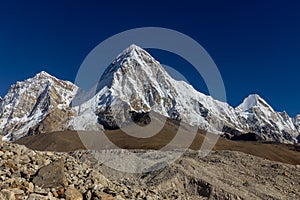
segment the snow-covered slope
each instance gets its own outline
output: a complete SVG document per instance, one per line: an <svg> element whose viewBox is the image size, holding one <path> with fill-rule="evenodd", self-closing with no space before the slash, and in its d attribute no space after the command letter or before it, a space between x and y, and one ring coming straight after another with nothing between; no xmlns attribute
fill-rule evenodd
<svg viewBox="0 0 300 200"><path fill-rule="evenodd" d="M294 123L300 134L300 115L296 115L294 119L293 120Z"/></svg>
<svg viewBox="0 0 300 200"><path fill-rule="evenodd" d="M285 112L275 112L273 108L263 99L259 95L255 94L254 95L250 95L235 109L239 114L244 125L243 129L248 131L253 132L259 135L264 139L269 141L288 142L296 142L296 138L299 134L299 133L293 122L293 119Z"/></svg>
<svg viewBox="0 0 300 200"><path fill-rule="evenodd" d="M92 108L98 116L100 121L107 127L111 126L113 129L117 125L122 126L131 113L147 113L152 111L171 118L181 120L200 127L207 130L221 132L224 126L235 127L238 129L241 125L235 110L227 104L216 100L197 91L190 85L182 81L177 81L170 77L158 61L157 61L145 51L136 45L132 45L121 53L112 63L104 73L99 82L98 87L100 90L96 96L78 108L76 109L87 110L82 108Z"/></svg>
<svg viewBox="0 0 300 200"><path fill-rule="evenodd" d="M265 109L265 112L271 113L274 112L273 108L263 99L258 95L256 94L252 94L245 98L244 100L236 109L237 111L242 112L246 112L250 110L254 107L261 107Z"/></svg>
<svg viewBox="0 0 300 200"><path fill-rule="evenodd" d="M9 140L15 140L28 134L35 131L34 129L38 129L42 131L41 129L49 130L49 128L52 124L53 129L57 129L61 125L60 123L64 121L72 115L72 111L70 110L69 105L73 98L77 90L76 86L70 82L59 80L45 72L41 72L34 77L22 82L18 82L10 88L9 93L2 99L0 110L0 128L2 135L5 135L4 139ZM45 119L47 123L47 127L41 125Z"/></svg>
<svg viewBox="0 0 300 200"><path fill-rule="evenodd" d="M190 85L182 81L177 81L170 77L158 61L138 46L132 45L121 53L112 63L104 73L99 82L98 87L99 92L91 100L76 109L83 110L82 116L86 113L91 113L90 108L97 114L99 122L103 124L106 128L115 128L121 126L126 126L126 119L130 118L133 113L146 113L153 111L170 118L177 119L210 131L222 133L225 132L232 135L253 132L257 133L267 140L294 143L296 137L299 133L295 127L290 117L285 113L277 113L273 109L267 102L257 95L249 95L240 106L235 109L230 106L226 103L218 101L197 91Z"/></svg>
<svg viewBox="0 0 300 200"><path fill-rule="evenodd" d="M131 45L115 59L100 78L99 83L90 91L85 93L69 82L59 80L43 71L30 79L12 86L9 92L0 103L0 128L6 140L14 140L32 133L41 133L50 131L71 129L80 130L98 130L104 128L116 128L128 125L128 119L134 118L154 112L163 116L183 121L209 131L220 134L224 133L228 136L249 133L255 133L266 140L288 143L296 143L300 128L300 116L293 119L288 116L286 112L276 112L267 102L257 95L250 95L236 109L226 103L218 101L197 91L190 85L185 82L174 80L156 60L146 51L135 45ZM73 107L69 107L71 102L76 102ZM76 91L79 99L74 99Z"/></svg>

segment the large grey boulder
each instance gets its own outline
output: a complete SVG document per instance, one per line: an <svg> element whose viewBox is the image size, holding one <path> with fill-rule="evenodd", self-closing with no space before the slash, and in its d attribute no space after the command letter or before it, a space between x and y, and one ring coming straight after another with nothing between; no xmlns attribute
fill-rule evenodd
<svg viewBox="0 0 300 200"><path fill-rule="evenodd" d="M63 159L59 159L59 160L53 162L46 166L41 168L38 172L37 177L36 175L33 179L33 182L34 184L42 187L47 188L55 187L64 186L66 182L66 178L64 172L64 161Z"/></svg>

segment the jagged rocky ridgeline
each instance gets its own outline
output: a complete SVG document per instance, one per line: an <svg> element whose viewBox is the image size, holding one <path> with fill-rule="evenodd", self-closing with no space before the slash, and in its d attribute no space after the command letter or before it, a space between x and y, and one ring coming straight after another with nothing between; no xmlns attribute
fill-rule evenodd
<svg viewBox="0 0 300 200"><path fill-rule="evenodd" d="M1 100L0 115L0 128L5 140L14 141L26 135L71 129L76 130L90 130L113 129L122 126L126 126L126 119L130 117L143 116L151 111L166 117L182 121L217 134L225 134L229 137L245 134L255 134L263 140L287 143L298 143L300 128L300 116L291 119L286 112L276 112L267 102L257 95L249 95L240 106L234 108L224 102L219 101L196 90L190 85L182 81L175 81L156 60L149 53L134 44L125 50L111 63L97 83L97 91L95 95L75 107L70 106L71 102L82 96L83 92L70 82L60 80L44 72L39 73L34 77L22 82L18 82L11 87L7 95Z"/></svg>

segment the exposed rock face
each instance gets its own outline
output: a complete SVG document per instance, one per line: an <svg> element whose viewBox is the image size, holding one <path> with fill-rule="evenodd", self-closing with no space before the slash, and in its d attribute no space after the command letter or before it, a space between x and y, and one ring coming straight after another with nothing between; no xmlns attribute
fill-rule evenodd
<svg viewBox="0 0 300 200"><path fill-rule="evenodd" d="M99 123L103 124L105 128L113 129L128 125L128 121L138 115L142 116L151 112L156 112L166 117L185 122L199 127L204 130L222 134L224 133L233 136L244 134L253 133L264 140L288 143L296 143L299 131L295 126L292 119L288 116L286 112L281 113L275 112L271 106L258 95L251 95L245 99L243 103L236 108L233 108L226 103L218 101L197 91L190 85L184 82L174 80L154 58L144 50L139 47L132 45L121 53L111 64L105 71L98 84L98 92L94 97L77 108L77 110L89 110L97 114ZM82 116L86 115L83 111Z"/></svg>
<svg viewBox="0 0 300 200"><path fill-rule="evenodd" d="M196 199L300 199L300 167L270 161L253 156L237 152L226 151L214 152L204 159L199 159L197 152L190 151L174 163L165 168L143 174L130 174L119 172L98 164L93 158L89 152L85 151L70 153L57 153L32 151L23 146L5 142L0 144L0 199L28 199L32 200L41 199L61 199L78 200L85 199L89 200L98 199ZM54 173L57 168L63 168L63 172L50 175L64 177L67 183L62 186L54 186L49 173ZM41 186L31 180L39 179L45 177Z"/></svg>
<svg viewBox="0 0 300 200"><path fill-rule="evenodd" d="M299 132L300 132L300 115L297 115L294 119L294 123Z"/></svg>
<svg viewBox="0 0 300 200"><path fill-rule="evenodd" d="M190 85L182 81L176 81L167 73L160 63L144 50L135 45L131 45L114 60L106 70L95 87L96 94L91 90L85 99L86 93L70 82L59 80L44 72L39 73L35 77L13 85L8 93L0 103L0 130L5 140L14 141L27 135L58 131L69 129L83 131L94 131L106 129L116 129L127 125L133 121L142 124L148 124L152 120L147 117L151 113L157 113L167 118L171 118L178 121L182 121L208 131L218 134L224 134L230 138L244 134L255 134L263 140L287 143L297 143L300 136L299 116L293 119L285 112L280 113L275 111L264 99L257 95L251 95L245 99L241 105L236 108L232 107L225 102L221 102L197 91ZM70 107L71 102L81 102L77 105Z"/></svg>
<svg viewBox="0 0 300 200"><path fill-rule="evenodd" d="M137 114L146 114L153 111L166 117L185 122L198 126L202 129L220 133L225 123L231 127L243 127L239 122L238 117L234 109L227 104L216 100L197 91L190 85L184 82L174 80L152 56L144 50L139 47L132 45L120 54L105 71L98 84L99 92L91 99L79 107L89 108L96 112L101 123L112 128L119 126L126 126L131 118Z"/></svg>
<svg viewBox="0 0 300 200"><path fill-rule="evenodd" d="M243 129L249 132L255 133L265 140L270 141L285 142L289 141L297 143L296 138L299 134L297 128L293 122L293 119L285 112L280 113L274 111L272 107L264 100L260 96L256 95L250 95L244 100L242 104L237 107L236 109L239 113L241 117L241 120L245 122Z"/></svg>
<svg viewBox="0 0 300 200"><path fill-rule="evenodd" d="M298 130L299 134L300 133L300 119L300 115L297 115L294 120L295 125ZM300 143L300 134L296 137L298 138L295 138L299 141L297 142Z"/></svg>
<svg viewBox="0 0 300 200"><path fill-rule="evenodd" d="M74 113L69 106L78 88L73 84L67 81L61 81L50 75L45 72L41 72L34 77L23 82L18 82L10 88L9 92L4 98L1 104L0 111L0 125L2 134L5 135L7 140L11 140L13 141L27 134L33 134L65 129L66 122Z"/></svg>

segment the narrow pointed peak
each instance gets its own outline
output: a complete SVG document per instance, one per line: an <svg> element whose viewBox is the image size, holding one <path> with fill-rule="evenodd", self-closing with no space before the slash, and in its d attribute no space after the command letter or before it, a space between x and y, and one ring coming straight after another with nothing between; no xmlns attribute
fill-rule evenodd
<svg viewBox="0 0 300 200"><path fill-rule="evenodd" d="M250 94L249 96L244 99L243 104L245 105L246 103L248 108L249 106L249 108L257 105L260 98L261 100L261 97L257 94Z"/></svg>
<svg viewBox="0 0 300 200"><path fill-rule="evenodd" d="M236 108L239 111L246 111L254 107L259 106L267 107L271 109L272 110L274 109L261 97L257 94L250 94L249 96L245 98L241 104Z"/></svg>
<svg viewBox="0 0 300 200"><path fill-rule="evenodd" d="M298 114L293 118L293 122L300 132L300 114ZM299 137L299 139L300 139L300 138Z"/></svg>
<svg viewBox="0 0 300 200"><path fill-rule="evenodd" d="M39 72L37 75L36 73L36 77L42 77L51 78L55 78L56 80L56 78L45 71L43 71Z"/></svg>
<svg viewBox="0 0 300 200"><path fill-rule="evenodd" d="M128 48L129 49L133 49L142 50L142 48L135 44L131 44Z"/></svg>
<svg viewBox="0 0 300 200"><path fill-rule="evenodd" d="M140 52L140 50L144 51L142 48L135 44L131 44L126 50L125 48L125 52L127 50L131 51L134 50L139 50Z"/></svg>
<svg viewBox="0 0 300 200"><path fill-rule="evenodd" d="M135 53L140 54L140 52L144 52L145 53L146 51L140 47L134 44L132 44L124 50L123 51L117 58L129 56L131 56Z"/></svg>
<svg viewBox="0 0 300 200"><path fill-rule="evenodd" d="M50 74L45 71L42 71L37 74L40 75L50 76Z"/></svg>
<svg viewBox="0 0 300 200"><path fill-rule="evenodd" d="M261 99L263 99L259 96L261 95L255 94L249 94L251 95L247 95L249 96L245 98L248 100L256 101L256 102Z"/></svg>
<svg viewBox="0 0 300 200"><path fill-rule="evenodd" d="M132 44L118 55L106 69L100 79L99 84L100 89L111 82L113 75L118 69L122 69L123 70L131 66L135 66L137 65L144 69L148 68L153 67L153 66L162 68L162 70L164 70L160 63L153 58L147 51L138 46L134 44Z"/></svg>
<svg viewBox="0 0 300 200"><path fill-rule="evenodd" d="M289 120L290 118L290 117L286 111L283 111L279 113L285 120Z"/></svg>

